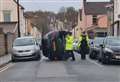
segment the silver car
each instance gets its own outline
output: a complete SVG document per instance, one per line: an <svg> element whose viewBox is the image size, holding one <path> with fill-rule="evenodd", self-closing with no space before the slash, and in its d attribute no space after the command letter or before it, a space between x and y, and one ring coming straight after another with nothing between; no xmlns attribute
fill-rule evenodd
<svg viewBox="0 0 120 82"><path fill-rule="evenodd" d="M40 48L35 38L31 37L19 37L21 38L17 38L13 43L12 54L11 59L12 57L12 61L20 60L27 59L33 59L40 60L41 57L40 52Z"/></svg>

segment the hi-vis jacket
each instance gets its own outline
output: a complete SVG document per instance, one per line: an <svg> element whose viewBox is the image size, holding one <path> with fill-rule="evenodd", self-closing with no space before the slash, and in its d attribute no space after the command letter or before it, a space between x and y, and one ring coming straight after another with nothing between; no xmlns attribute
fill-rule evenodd
<svg viewBox="0 0 120 82"><path fill-rule="evenodd" d="M78 48L80 48L81 42L83 38L82 35L80 35L79 40ZM89 38L90 37L86 36L87 44L89 48Z"/></svg>
<svg viewBox="0 0 120 82"><path fill-rule="evenodd" d="M74 39L73 36L67 35L65 39L66 41L65 51L66 50L73 50L73 43Z"/></svg>

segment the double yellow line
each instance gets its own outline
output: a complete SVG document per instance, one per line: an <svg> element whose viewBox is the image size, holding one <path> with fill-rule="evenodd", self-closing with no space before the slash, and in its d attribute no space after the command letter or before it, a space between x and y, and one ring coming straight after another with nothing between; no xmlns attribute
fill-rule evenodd
<svg viewBox="0 0 120 82"><path fill-rule="evenodd" d="M10 63L4 66L5 67L0 68L0 73L6 70L14 65L13 63Z"/></svg>

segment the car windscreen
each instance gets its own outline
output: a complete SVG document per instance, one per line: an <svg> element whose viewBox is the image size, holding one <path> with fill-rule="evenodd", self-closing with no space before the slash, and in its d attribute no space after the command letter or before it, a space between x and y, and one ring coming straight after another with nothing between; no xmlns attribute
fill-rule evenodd
<svg viewBox="0 0 120 82"><path fill-rule="evenodd" d="M96 38L94 41L94 43L99 45L102 44L103 44L103 42L104 38Z"/></svg>
<svg viewBox="0 0 120 82"><path fill-rule="evenodd" d="M19 39L15 40L13 46L25 46L30 45L34 45L34 39L30 38L26 38L24 39Z"/></svg>
<svg viewBox="0 0 120 82"><path fill-rule="evenodd" d="M107 43L108 45L115 46L120 46L120 38L108 38Z"/></svg>

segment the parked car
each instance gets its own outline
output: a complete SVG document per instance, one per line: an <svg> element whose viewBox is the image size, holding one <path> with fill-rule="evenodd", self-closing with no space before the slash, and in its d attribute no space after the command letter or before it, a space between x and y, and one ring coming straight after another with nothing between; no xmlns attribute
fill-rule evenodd
<svg viewBox="0 0 120 82"><path fill-rule="evenodd" d="M106 37L103 44L99 46L101 46L101 48L100 53L98 57L98 60L104 64L108 63L112 61L120 61L120 37Z"/></svg>
<svg viewBox="0 0 120 82"><path fill-rule="evenodd" d="M35 38L31 37L22 37L15 39L15 41L13 43L12 54L11 59L12 57L12 61L20 60L31 59L40 60L41 58L40 49L38 44Z"/></svg>
<svg viewBox="0 0 120 82"><path fill-rule="evenodd" d="M102 37L96 37L91 44L93 46L90 46L90 52L89 57L92 59L97 59L98 55L100 52L100 44L103 44L104 38Z"/></svg>

